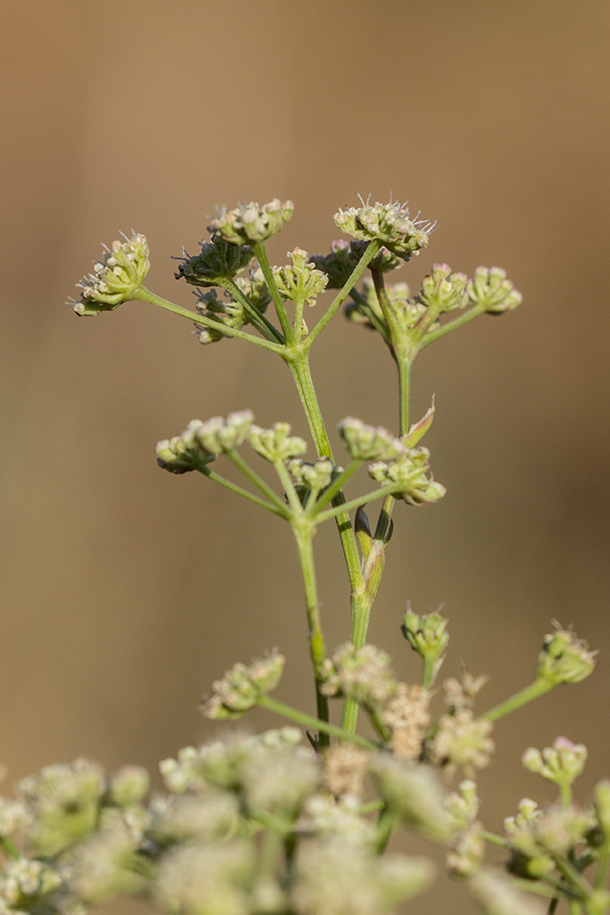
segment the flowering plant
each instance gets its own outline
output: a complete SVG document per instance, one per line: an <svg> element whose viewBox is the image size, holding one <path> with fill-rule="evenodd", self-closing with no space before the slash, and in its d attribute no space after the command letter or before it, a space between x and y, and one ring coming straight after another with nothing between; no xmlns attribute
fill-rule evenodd
<svg viewBox="0 0 610 915"><path fill-rule="evenodd" d="M270 266L264 242L292 217L293 204L276 200L262 206L252 203L219 211L198 254L181 258L175 277L196 288L195 312L158 297L143 285L150 268L148 245L143 234L115 242L82 283L76 314L93 316L132 300L151 302L194 323L199 341L207 346L232 337L281 357L293 376L309 426L316 457L306 460L308 445L284 420L262 429L249 409L190 423L184 431L157 444L158 466L174 474L197 472L289 524L300 562L316 710L299 711L271 695L280 682L285 660L277 648L249 664L236 663L202 700L201 711L210 719L237 719L259 706L286 718L291 724L252 737L231 729L202 747L186 747L159 765L166 793L149 795L149 776L141 767L126 766L110 776L87 759L49 767L18 784L15 798L0 798L0 913L77 914L120 893L144 897L162 911L187 915L375 915L392 912L427 888L435 873L427 857L386 852L392 833L403 827L446 849L446 868L470 890L483 912L527 915L541 910L534 896L546 897L551 913L564 901L573 914L601 915L610 910L606 876L610 852L610 781L597 784L591 806L578 806L571 787L586 762L586 749L560 736L551 748L525 750L522 763L558 788L557 802L545 808L526 798L505 822L505 835L491 833L480 820L476 778L494 751L492 731L497 720L558 685L579 682L592 672L595 654L574 633L558 626L544 638L533 683L482 714L474 708L486 678L465 674L443 682L445 711L433 718L430 702L449 643L448 620L438 612L419 614L407 604L401 632L423 664L419 683L401 682L387 653L367 642L367 631L396 517L407 506L424 508L444 498L446 488L431 475L429 450L421 443L434 420L434 405L414 423L409 412L412 368L420 351L483 313L499 315L517 307L522 299L502 269L479 267L471 278L437 262L413 295L406 284L386 279L428 245L434 225L411 217L406 204L365 204L337 212L334 223L352 239L334 242L329 253L317 256L295 247L286 266ZM310 373L309 354L315 341L342 306L348 319L376 331L388 348L399 375L397 432L347 416L337 426L346 454L341 466L333 455ZM315 568L314 535L322 523L335 522L347 572L351 618L349 639L332 653L325 644ZM352 476L365 469L372 481L365 495L350 497L346 492ZM500 846L507 853L503 872L485 863L486 845ZM310 330L304 316L328 290L337 290ZM278 476L275 488L255 468L262 459ZM223 475L222 463L230 462L243 477L243 486ZM365 736L357 727L366 714L374 737ZM381 503L373 524L364 507ZM332 721L331 708L341 704L341 719Z"/></svg>

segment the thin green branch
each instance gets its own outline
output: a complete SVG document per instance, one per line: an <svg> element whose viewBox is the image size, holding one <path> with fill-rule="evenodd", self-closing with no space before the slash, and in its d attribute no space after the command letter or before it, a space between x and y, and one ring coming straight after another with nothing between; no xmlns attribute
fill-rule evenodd
<svg viewBox="0 0 610 915"><path fill-rule="evenodd" d="M379 745L358 734L348 732L341 728L308 715L269 696L264 696L259 699L259 706L291 720L307 729L317 730L330 736L335 737L344 742L348 742L369 750L377 750Z"/></svg>
<svg viewBox="0 0 610 915"><path fill-rule="evenodd" d="M538 679L530 685L492 709L478 717L482 720L495 721L509 713L544 694L553 688L553 684L546 680Z"/></svg>
<svg viewBox="0 0 610 915"><path fill-rule="evenodd" d="M393 492L398 492L403 484L396 484L395 487L389 486L381 487L362 496L343 503L340 505L320 513L316 517L316 521L320 523L334 517L337 517L341 512L346 512Z"/></svg>
<svg viewBox="0 0 610 915"><path fill-rule="evenodd" d="M286 519L290 516L285 505L279 505L271 504L244 489L238 485L228 480L209 468L206 464L198 469L203 475L216 482L235 493L279 516Z"/></svg>
<svg viewBox="0 0 610 915"><path fill-rule="evenodd" d="M317 323L303 342L309 350L313 342L334 316L364 272L369 263L379 251L382 246L382 242L374 238L369 244L367 248L345 284L337 294L335 298L323 316Z"/></svg>
<svg viewBox="0 0 610 915"><path fill-rule="evenodd" d="M203 325L219 331L224 335L236 338L254 344L277 354L282 355L284 347L240 330L236 329L187 309L181 307L159 296L142 286L133 295L133 300L147 301L173 313L186 318L194 323Z"/></svg>
<svg viewBox="0 0 610 915"><path fill-rule="evenodd" d="M232 278L231 280L226 283L225 287L243 307L251 317L253 325L269 340L274 340L281 344L285 343L284 337L259 309L254 306Z"/></svg>
<svg viewBox="0 0 610 915"><path fill-rule="evenodd" d="M288 507L278 494L252 469L237 451L227 452L227 456L242 474L248 479L276 506L278 510L285 518L289 518L291 513Z"/></svg>
<svg viewBox="0 0 610 915"><path fill-rule="evenodd" d="M485 311L480 305L476 305L458 317L440 326L439 328L424 335L419 345L420 350L424 348L436 340L439 339L452 331L464 325Z"/></svg>
<svg viewBox="0 0 610 915"><path fill-rule="evenodd" d="M287 342L293 342L294 338L294 333L289 321L284 303L279 293L267 255L264 241L260 241L252 244L252 247L258 260L266 282L271 294L274 304L282 329L284 337Z"/></svg>

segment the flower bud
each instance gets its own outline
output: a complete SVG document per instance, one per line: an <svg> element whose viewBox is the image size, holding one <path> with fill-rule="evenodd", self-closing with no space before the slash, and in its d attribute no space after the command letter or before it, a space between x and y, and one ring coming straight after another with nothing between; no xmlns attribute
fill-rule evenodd
<svg viewBox="0 0 610 915"><path fill-rule="evenodd" d="M244 713L257 705L260 698L273 690L279 682L286 659L275 649L262 659L256 659L248 666L238 663L225 673L225 677L213 683L212 693L205 696L200 707L203 714L210 719L233 719L241 717Z"/></svg>
<svg viewBox="0 0 610 915"><path fill-rule="evenodd" d="M410 219L408 206L397 202L385 204L377 202L374 206L367 203L358 208L352 207L337 212L334 217L335 224L343 231L357 240L368 242L377 238L390 252L407 261L429 243L429 234L433 228L432 224Z"/></svg>
<svg viewBox="0 0 610 915"><path fill-rule="evenodd" d="M215 456L204 450L196 435L199 429L204 424L199 420L192 420L182 434L167 440L160 441L156 447L157 464L163 469L176 474L180 474L202 468L206 464L214 460Z"/></svg>
<svg viewBox="0 0 610 915"><path fill-rule="evenodd" d="M563 737L558 737L554 742L553 746L546 748L541 751L532 747L526 750L522 756L522 763L526 769L540 775L547 780L562 786L569 786L583 770L587 757L587 748L581 744L575 744Z"/></svg>
<svg viewBox="0 0 610 915"><path fill-rule="evenodd" d="M150 778L147 770L140 766L126 765L119 769L109 780L106 792L109 800L114 804L120 807L127 807L140 801L149 790Z"/></svg>
<svg viewBox="0 0 610 915"><path fill-rule="evenodd" d="M407 450L392 463L376 462L369 465L368 469L369 475L383 487L399 487L393 493L395 498L402 499L409 504L416 505L435 502L441 499L446 493L445 487L434 481L432 476L427 477L426 473L429 469L428 459L431 453L425 448L421 446Z"/></svg>
<svg viewBox="0 0 610 915"><path fill-rule="evenodd" d="M458 877L471 877L480 871L485 854L485 843L482 833L482 827L480 823L475 823L453 840L451 848L446 858L446 865L451 875Z"/></svg>
<svg viewBox="0 0 610 915"><path fill-rule="evenodd" d="M273 272L277 288L281 297L285 300L290 300L300 304L315 305L317 296L324 290L328 282L328 278L325 273L315 267L306 251L296 247L292 252L287 252L292 262L292 266L274 267Z"/></svg>
<svg viewBox="0 0 610 915"><path fill-rule="evenodd" d="M430 276L426 276L422 281L420 294L418 298L419 302L427 307L435 307L440 314L454 309L463 307L467 301L467 287L468 279L466 275L462 273L451 274L451 268L446 264L433 264Z"/></svg>
<svg viewBox="0 0 610 915"><path fill-rule="evenodd" d="M250 244L262 241L280 232L285 222L289 220L293 213L294 205L291 201L281 202L277 197L270 202L261 206L257 203L240 204L236 208L229 210L224 206L218 210L217 216L208 227L213 236L234 245Z"/></svg>
<svg viewBox="0 0 610 915"><path fill-rule="evenodd" d="M412 647L424 660L428 660L434 664L434 677L442 663L449 641L449 636L447 632L448 619L442 617L438 612L430 613L420 616L413 611L409 602L407 602L407 611L403 618L402 633Z"/></svg>
<svg viewBox="0 0 610 915"><path fill-rule="evenodd" d="M445 801L445 808L452 820L456 831L460 831L469 827L475 820L478 814L479 806L479 799L477 795L477 787L475 782L469 778L459 783L457 790L448 795Z"/></svg>
<svg viewBox="0 0 610 915"><path fill-rule="evenodd" d="M302 438L295 436L290 436L291 426L285 422L277 422L269 429L265 429L253 424L250 429L249 440L254 450L264 458L272 462L282 462L303 454L307 449L306 443Z"/></svg>
<svg viewBox="0 0 610 915"><path fill-rule="evenodd" d="M288 468L295 482L297 490L302 489L307 492L312 491L317 494L327 488L336 474L341 472L341 468L336 467L328 457L319 457L313 465L297 458L290 461Z"/></svg>
<svg viewBox="0 0 610 915"><path fill-rule="evenodd" d="M209 242L201 242L201 254L189 258L186 251L175 275L176 279L184 278L190 285L205 287L214 286L223 286L248 265L254 256L253 249L246 245L234 245L215 237Z"/></svg>
<svg viewBox="0 0 610 915"><path fill-rule="evenodd" d="M251 428L254 417L252 411L246 410L229 413L226 419L222 417L214 417L207 421L198 424L195 430L195 439L207 453L214 456L236 450L246 438Z"/></svg>
<svg viewBox="0 0 610 915"><path fill-rule="evenodd" d="M355 460L365 461L370 460L387 461L395 459L404 453L404 447L399 439L395 438L385 427L375 427L364 424L361 420L351 417L347 417L338 424L338 430L347 450Z"/></svg>
<svg viewBox="0 0 610 915"><path fill-rule="evenodd" d="M110 249L106 249L103 261L95 263L94 272L76 284L81 290L81 301L73 305L73 310L79 315L91 316L107 310L113 310L121 304L132 299L136 291L140 289L143 281L150 269L149 250L145 236L134 233L130 239L124 236L124 241L115 240Z"/></svg>
<svg viewBox="0 0 610 915"><path fill-rule="evenodd" d="M506 279L506 273L502 268L494 267L490 268L478 267L475 272L474 277L468 283L468 297L472 303L480 306L489 313L498 314L515 309L521 302L523 297L514 287L513 283Z"/></svg>
<svg viewBox="0 0 610 915"><path fill-rule="evenodd" d="M547 681L552 687L564 683L576 683L582 681L591 674L594 668L596 652L589 651L587 643L583 640L577 638L573 632L559 628L553 633L547 634L544 638L543 645L538 660L538 678Z"/></svg>

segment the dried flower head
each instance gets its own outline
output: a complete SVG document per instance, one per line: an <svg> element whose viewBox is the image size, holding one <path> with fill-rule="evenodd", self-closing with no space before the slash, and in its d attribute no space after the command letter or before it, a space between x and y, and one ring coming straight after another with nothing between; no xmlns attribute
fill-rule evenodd
<svg viewBox="0 0 610 915"><path fill-rule="evenodd" d="M384 204L378 202L373 205L363 202L361 208L351 207L344 210L340 209L334 216L335 223L344 232L359 241L369 242L376 239L391 252L404 260L408 260L429 243L429 234L434 227L433 223L410 219L408 205L395 202Z"/></svg>
<svg viewBox="0 0 610 915"><path fill-rule="evenodd" d="M213 236L234 245L255 244L264 240L280 232L285 222L289 220L293 213L294 205L291 201L281 202L277 197L270 202L262 205L253 202L241 204L231 210L223 206L218 210L217 215L208 228Z"/></svg>
<svg viewBox="0 0 610 915"><path fill-rule="evenodd" d="M359 798L363 793L365 777L368 759L368 751L350 744L336 744L328 750L324 758L323 779L324 786L336 797L349 794Z"/></svg>
<svg viewBox="0 0 610 915"><path fill-rule="evenodd" d="M241 717L244 713L257 705L261 697L272 691L280 680L286 658L275 649L261 659L256 659L248 666L237 662L222 679L214 682L211 694L205 696L202 702L201 711L207 717L213 719L232 719Z"/></svg>
<svg viewBox="0 0 610 915"><path fill-rule="evenodd" d="M582 681L591 674L594 668L596 652L589 651L587 643L576 636L572 631L563 629L557 624L556 631L545 636L538 660L538 678L546 681L549 685L554 686L564 683L576 683Z"/></svg>
<svg viewBox="0 0 610 915"><path fill-rule="evenodd" d="M368 643L359 649L351 643L346 643L338 648L332 657L324 660L322 667L322 692L328 696L346 697L362 703L369 708L377 710L385 706L396 690L396 681L390 666L390 658L385 652Z"/></svg>
<svg viewBox="0 0 610 915"><path fill-rule="evenodd" d="M81 301L73 304L74 313L83 316L96 315L103 311L113 310L124 302L131 300L141 287L143 281L150 269L149 250L146 237L133 232L131 239L124 235L124 241L115 240L106 252L102 261L95 263L93 273L83 278L77 285L81 290Z"/></svg>
<svg viewBox="0 0 610 915"><path fill-rule="evenodd" d="M495 748L494 742L489 735L493 728L492 722L481 719L475 719L470 709L463 709L454 715L446 714L440 718L437 729L429 748L432 761L437 765L455 767L460 766L467 772L486 767Z"/></svg>
<svg viewBox="0 0 610 915"><path fill-rule="evenodd" d="M396 756L404 760L413 760L418 758L422 749L422 744L426 729L430 722L429 706L430 702L430 694L419 685L409 686L404 683L398 683L395 694L384 707L381 716L381 721L391 730L390 746Z"/></svg>
<svg viewBox="0 0 610 915"><path fill-rule="evenodd" d="M242 272L255 256L252 248L247 245L239 245L231 244L214 236L210 242L200 242L201 250L200 254L191 257L183 249L183 257L175 275L176 279L184 278L188 284L201 287L224 286L232 280L237 274Z"/></svg>

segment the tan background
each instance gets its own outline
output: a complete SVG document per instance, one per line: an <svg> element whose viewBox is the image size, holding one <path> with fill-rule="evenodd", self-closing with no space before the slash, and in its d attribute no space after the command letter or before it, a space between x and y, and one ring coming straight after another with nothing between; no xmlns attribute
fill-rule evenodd
<svg viewBox="0 0 610 915"><path fill-rule="evenodd" d="M188 420L251 406L261 424L289 418L300 433L306 429L285 368L237 342L198 347L187 323L144 304L127 305L114 314L79 321L62 302L119 229L145 232L153 253L149 287L191 308L192 296L171 277L182 243L194 252L216 203L291 197L296 215L270 252L277 263L293 245L324 251L337 233L331 218L339 205L356 203L355 192L385 201L392 193L440 224L429 250L401 273L415 285L435 259L470 273L479 263L504 265L526 299L521 309L496 321L485 317L425 352L415 370L415 414L437 396L437 418L429 438L435 474L450 490L444 503L431 510L402 509L369 637L393 653L400 676L415 680L418 665L397 632L407 596L420 612L444 601L453 637L449 674L463 662L473 673L491 672L480 706L488 707L531 680L540 641L554 617L601 649L599 669L586 684L558 691L497 727L498 754L481 779L485 818L495 828L523 794L549 800L547 786L520 770L519 755L530 744L545 746L561 733L590 747L590 764L579 790L584 802L595 779L609 774L609 567L608 196L610 10L605 0L406 2L257 2L18 2L3 3L2 154L2 608L0 620L0 753L12 781L46 763L86 753L111 767L126 761L148 764L214 732L195 710L201 693L228 665L277 644L289 658L282 697L312 708L294 550L282 525L193 475L175 478L155 468L155 441L180 431ZM331 425L347 413L395 426L394 368L379 339L339 319L322 337L313 360L321 402ZM347 636L345 576L331 529L318 535L324 620L331 647ZM439 911L443 887L421 900L417 912Z"/></svg>

